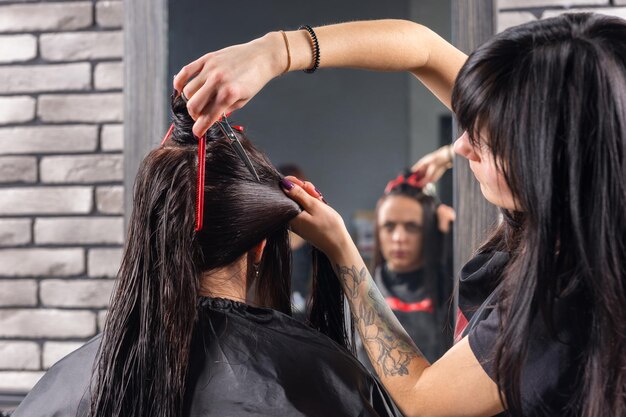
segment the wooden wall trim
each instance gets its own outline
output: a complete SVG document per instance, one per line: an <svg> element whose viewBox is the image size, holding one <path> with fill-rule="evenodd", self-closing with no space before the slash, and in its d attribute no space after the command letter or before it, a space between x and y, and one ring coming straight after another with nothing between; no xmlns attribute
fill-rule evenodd
<svg viewBox="0 0 626 417"><path fill-rule="evenodd" d="M498 216L497 208L485 200L467 162L458 156L454 166L454 204L457 214L455 225L454 246L454 268L457 274L466 261L470 259L480 243L486 238L488 230L497 222ZM497 0L452 0L452 39L455 46L468 54L496 33L497 23ZM456 125L452 131L460 135Z"/></svg>
<svg viewBox="0 0 626 417"><path fill-rule="evenodd" d="M132 194L135 176L140 163L149 150L158 144L159 139L165 134L167 115L164 102L168 96L167 86L168 44L168 0L134 0L124 3L124 167L125 219L127 225L132 207Z"/></svg>

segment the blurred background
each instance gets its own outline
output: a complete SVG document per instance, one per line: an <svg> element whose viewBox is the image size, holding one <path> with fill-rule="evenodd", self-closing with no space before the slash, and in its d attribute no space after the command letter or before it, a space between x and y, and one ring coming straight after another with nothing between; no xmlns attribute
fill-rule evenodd
<svg viewBox="0 0 626 417"><path fill-rule="evenodd" d="M389 3L371 0L264 1L138 0L125 4L121 1L0 0L0 410L14 406L52 364L98 333L102 327L124 240L124 223L136 168L148 149L157 145L169 125L167 111L172 77L185 64L207 52L256 37L275 29L296 29L300 24L318 25L358 19L399 18L421 22L458 45L479 29L472 24L483 24L488 35L507 27L573 10L590 10L626 17L626 0L455 0L400 0ZM249 137L265 150L276 165L290 163L299 165L349 224L366 256L371 239L371 212L387 181L425 154L452 140L454 130L450 113L408 74L380 74L345 69L320 71L314 74L290 73L274 81L245 108L232 115L233 120L246 127ZM464 201L453 196L450 174L437 187L443 201L450 205ZM479 4L490 13L462 14L463 4ZM456 237L457 248L466 240Z"/></svg>

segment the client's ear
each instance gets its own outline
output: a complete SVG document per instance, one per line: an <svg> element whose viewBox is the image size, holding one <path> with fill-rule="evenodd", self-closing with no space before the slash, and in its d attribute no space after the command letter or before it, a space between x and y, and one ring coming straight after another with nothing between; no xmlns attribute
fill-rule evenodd
<svg viewBox="0 0 626 417"><path fill-rule="evenodd" d="M258 265L261 261L262 257L267 241L268 240L264 239L251 250L253 258L253 263Z"/></svg>

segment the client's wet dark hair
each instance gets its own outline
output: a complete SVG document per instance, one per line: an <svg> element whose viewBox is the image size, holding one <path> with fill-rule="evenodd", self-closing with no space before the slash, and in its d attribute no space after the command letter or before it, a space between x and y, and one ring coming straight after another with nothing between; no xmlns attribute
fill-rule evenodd
<svg viewBox="0 0 626 417"><path fill-rule="evenodd" d="M94 417L180 416L182 410L191 339L196 320L201 274L230 264L240 259L264 239L266 244L255 285L255 303L290 315L290 270L291 256L288 240L288 222L302 211L298 205L284 194L279 185L281 176L264 154L253 146L242 133L238 135L258 174L260 182L254 178L217 127L211 127L207 133L205 182L204 227L195 233L195 220L198 140L192 134L192 121L181 98L172 98L174 128L170 137L164 144L147 155L138 172L135 185L133 211L130 218L127 241L94 372L89 416ZM352 352L353 326L345 320L342 290L327 258L320 252L314 251L313 295L309 315L309 324ZM248 283L253 278L248 267Z"/></svg>

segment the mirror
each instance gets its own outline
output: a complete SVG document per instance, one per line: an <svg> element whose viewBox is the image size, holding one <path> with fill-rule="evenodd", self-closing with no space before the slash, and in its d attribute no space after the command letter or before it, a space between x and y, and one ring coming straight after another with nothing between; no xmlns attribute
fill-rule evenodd
<svg viewBox="0 0 626 417"><path fill-rule="evenodd" d="M374 209L387 183L426 154L450 143L452 132L450 112L410 74L378 73L346 69L324 69L313 74L290 73L274 80L245 107L232 115L230 119L245 126L248 137L267 153L276 166L295 164L323 193L328 202L342 215L366 260L372 260L374 245ZM283 0L269 2L243 1L214 3L197 0L169 1L168 55L168 82L182 66L204 54L233 44L246 42L270 31L296 29L301 23L314 26L353 20L391 18L412 20L426 25L449 40L451 35L451 2L438 0L407 0L391 2L352 0L339 2L328 0L310 2ZM452 176L449 171L438 184L438 194L443 203L452 206ZM452 274L451 262L445 270Z"/></svg>

